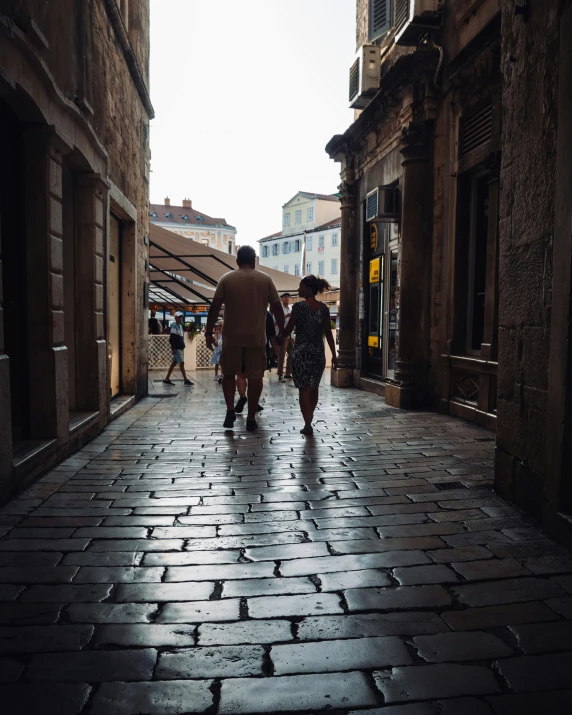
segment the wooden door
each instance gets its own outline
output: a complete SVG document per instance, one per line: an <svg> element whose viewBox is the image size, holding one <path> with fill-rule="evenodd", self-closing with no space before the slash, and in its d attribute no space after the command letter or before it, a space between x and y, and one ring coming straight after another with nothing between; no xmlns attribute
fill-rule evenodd
<svg viewBox="0 0 572 715"><path fill-rule="evenodd" d="M110 359L110 393L112 398L120 393L121 387L121 234L120 223L115 217L110 216L110 244L109 267L109 345L108 352Z"/></svg>

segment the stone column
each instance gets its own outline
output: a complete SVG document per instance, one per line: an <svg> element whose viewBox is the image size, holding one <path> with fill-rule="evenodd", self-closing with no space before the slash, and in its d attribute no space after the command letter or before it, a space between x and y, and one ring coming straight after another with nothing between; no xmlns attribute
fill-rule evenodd
<svg viewBox="0 0 572 715"><path fill-rule="evenodd" d="M353 373L356 363L358 259L359 253L359 237L356 185L353 181L353 177L347 169L342 175L343 180L340 187L341 199L340 292L339 321L339 349L338 362L339 368L336 372L332 372L332 385L339 387L351 387L353 380Z"/></svg>
<svg viewBox="0 0 572 715"><path fill-rule="evenodd" d="M395 407L408 408L424 404L429 398L428 384L430 348L430 289L431 267L433 172L431 157L432 144L428 125L424 123L412 123L404 131L401 152L403 157L401 243L400 241L399 337L395 378L387 383L385 395L386 403Z"/></svg>
<svg viewBox="0 0 572 715"><path fill-rule="evenodd" d="M27 289L27 303L29 334L30 427L32 439L56 438L58 447L62 447L69 439L69 415L67 350L64 343L64 309L62 214L62 156L72 149L53 127L30 127L24 130L26 175L26 231L28 284Z"/></svg>
<svg viewBox="0 0 572 715"><path fill-rule="evenodd" d="M110 185L100 174L76 174L75 207L77 316L77 353L80 369L78 383L78 403L83 410L99 411L101 428L107 423L109 408L109 386L108 382L105 313L105 276L107 265L106 237L107 196Z"/></svg>

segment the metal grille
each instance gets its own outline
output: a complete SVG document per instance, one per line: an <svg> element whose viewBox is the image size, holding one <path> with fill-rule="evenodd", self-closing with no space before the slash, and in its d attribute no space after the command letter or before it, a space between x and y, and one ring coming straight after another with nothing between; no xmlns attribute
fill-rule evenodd
<svg viewBox="0 0 572 715"><path fill-rule="evenodd" d="M463 119L461 123L461 155L465 155L476 149L484 144L492 138L493 124L493 109L492 102L485 107Z"/></svg>
<svg viewBox="0 0 572 715"><path fill-rule="evenodd" d="M359 68L360 58L357 58L352 66L350 70L349 81L349 100L352 101L359 93Z"/></svg>
<svg viewBox="0 0 572 715"><path fill-rule="evenodd" d="M366 220L370 221L376 218L378 214L378 191L376 190L368 194L367 198L366 215Z"/></svg>
<svg viewBox="0 0 572 715"><path fill-rule="evenodd" d="M403 28L410 19L410 0L395 0L395 26L396 34L398 34Z"/></svg>
<svg viewBox="0 0 572 715"><path fill-rule="evenodd" d="M479 392L479 385L477 377L469 374L462 374L457 376L454 391L454 396L468 402L476 404Z"/></svg>

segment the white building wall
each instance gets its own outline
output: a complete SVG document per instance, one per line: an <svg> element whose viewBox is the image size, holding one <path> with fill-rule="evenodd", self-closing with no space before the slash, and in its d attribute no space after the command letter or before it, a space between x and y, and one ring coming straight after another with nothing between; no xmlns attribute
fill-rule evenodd
<svg viewBox="0 0 572 715"><path fill-rule="evenodd" d="M310 272L325 278L334 287L339 287L340 277L340 226L320 231L311 231L307 233L306 264L311 264L309 272L304 266L303 275ZM304 238L303 233L297 233L267 241L260 244L260 265L284 272L293 275L300 275L296 272L300 267L302 254L301 250ZM290 246L290 251L284 254L284 246L287 242ZM320 237L323 237L324 248L320 249ZM296 251L296 241L299 242L300 250ZM264 255L266 246L268 255Z"/></svg>

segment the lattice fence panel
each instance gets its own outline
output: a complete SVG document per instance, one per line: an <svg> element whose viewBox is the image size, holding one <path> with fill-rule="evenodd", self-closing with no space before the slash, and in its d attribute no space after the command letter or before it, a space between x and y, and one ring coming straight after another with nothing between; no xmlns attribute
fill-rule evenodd
<svg viewBox="0 0 572 715"><path fill-rule="evenodd" d="M210 361L213 353L207 346L205 337L203 334L199 334L194 337L197 342L196 349L196 369L211 367Z"/></svg>
<svg viewBox="0 0 572 715"><path fill-rule="evenodd" d="M169 335L149 335L149 368L168 368L172 361L172 352L169 341Z"/></svg>

